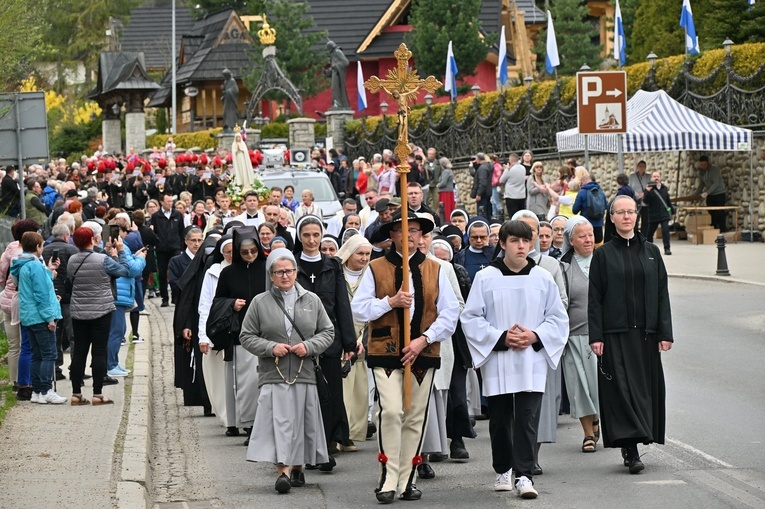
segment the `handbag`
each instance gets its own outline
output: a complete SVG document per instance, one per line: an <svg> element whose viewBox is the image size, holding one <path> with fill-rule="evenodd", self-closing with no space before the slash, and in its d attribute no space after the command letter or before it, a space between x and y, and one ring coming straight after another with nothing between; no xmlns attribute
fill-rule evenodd
<svg viewBox="0 0 765 509"><path fill-rule="evenodd" d="M314 367L314 372L316 380L317 391L321 407L329 404L331 399L331 394L328 382L323 373L321 366L317 361L316 356L311 356ZM306 344L306 340L299 328L297 326L293 319L287 312L282 304L278 299L274 298L277 304L293 326L293 330L297 332L302 341Z"/></svg>
<svg viewBox="0 0 765 509"><path fill-rule="evenodd" d="M213 351L219 351L224 350L235 343L239 335L241 326L239 322L238 314L233 308L233 303L236 299L228 298L215 298L211 306L206 326L206 332L208 337L213 343Z"/></svg>

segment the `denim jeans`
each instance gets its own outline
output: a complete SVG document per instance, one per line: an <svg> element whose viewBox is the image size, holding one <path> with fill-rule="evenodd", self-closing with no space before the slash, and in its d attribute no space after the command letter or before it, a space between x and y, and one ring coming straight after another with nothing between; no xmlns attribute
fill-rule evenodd
<svg viewBox="0 0 765 509"><path fill-rule="evenodd" d="M31 373L32 348L30 344L28 331L26 327L20 325L21 331L21 347L18 364L18 386L28 386L32 384Z"/></svg>
<svg viewBox="0 0 765 509"><path fill-rule="evenodd" d="M491 206L492 204L495 218L503 214L503 205L502 200L499 193L499 186L493 186L492 189ZM486 219L491 219L490 217Z"/></svg>
<svg viewBox="0 0 765 509"><path fill-rule="evenodd" d="M57 357L56 342L56 332L48 330L48 323L45 322L27 326L27 334L32 353L31 368L31 373L33 392L44 394L48 392L52 387L55 363Z"/></svg>
<svg viewBox="0 0 765 509"><path fill-rule="evenodd" d="M119 363L118 358L122 340L124 338L126 330L126 313L129 307L121 306L116 306L116 310L112 313L112 317L107 346L107 370L111 370L117 367Z"/></svg>

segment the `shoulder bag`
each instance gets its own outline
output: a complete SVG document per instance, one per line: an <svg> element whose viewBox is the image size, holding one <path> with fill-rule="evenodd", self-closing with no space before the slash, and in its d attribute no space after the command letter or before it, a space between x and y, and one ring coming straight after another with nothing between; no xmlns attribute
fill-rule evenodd
<svg viewBox="0 0 765 509"><path fill-rule="evenodd" d="M70 278L65 279L64 283L65 291L64 289L66 295L70 295L72 294L74 279L77 273L83 264L87 259L94 252L89 252L83 259L77 267L77 268L74 272Z"/></svg>

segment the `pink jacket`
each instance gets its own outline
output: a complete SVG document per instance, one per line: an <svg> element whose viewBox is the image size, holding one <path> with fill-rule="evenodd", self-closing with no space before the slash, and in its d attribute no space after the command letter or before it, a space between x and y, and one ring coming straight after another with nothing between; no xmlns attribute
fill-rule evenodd
<svg viewBox="0 0 765 509"><path fill-rule="evenodd" d="M5 312L12 315L11 324L14 325L20 323L17 296L17 286L15 281L9 270L12 260L20 255L22 250L18 241L14 241L8 245L5 251L0 258L0 286L5 288L0 297L0 309Z"/></svg>

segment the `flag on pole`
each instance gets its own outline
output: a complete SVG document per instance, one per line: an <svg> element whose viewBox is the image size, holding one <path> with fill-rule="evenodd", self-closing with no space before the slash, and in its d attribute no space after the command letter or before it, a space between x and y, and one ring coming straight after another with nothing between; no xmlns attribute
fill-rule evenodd
<svg viewBox="0 0 765 509"><path fill-rule="evenodd" d="M243 143L244 142L246 142L246 128L247 122L246 119L243 123L240 133L242 138Z"/></svg>
<svg viewBox="0 0 765 509"><path fill-rule="evenodd" d="M690 54L699 54L699 45L694 23L690 2L690 0L683 0L680 22L680 26L685 29L685 38L686 52Z"/></svg>
<svg viewBox="0 0 765 509"><path fill-rule="evenodd" d="M505 35L505 27L503 24L501 31L501 36L499 44L498 71L499 71L498 78L501 85L505 85L508 79L507 68L506 36Z"/></svg>
<svg viewBox="0 0 765 509"><path fill-rule="evenodd" d="M445 75L444 88L445 91L449 92L452 99L456 99L457 93L456 76L458 72L456 61L452 49L452 43L450 40L448 46Z"/></svg>
<svg viewBox="0 0 765 509"><path fill-rule="evenodd" d="M366 94L364 86L364 79L363 77L361 61L359 60L357 63L357 110L360 112L367 108L367 101Z"/></svg>
<svg viewBox="0 0 765 509"><path fill-rule="evenodd" d="M555 72L555 68L560 65L558 50L552 17L550 12L548 9L547 14L548 21L547 30L546 53L545 63L546 65L546 70L548 74L552 74Z"/></svg>
<svg viewBox="0 0 765 509"><path fill-rule="evenodd" d="M619 66L624 66L626 59L626 42L622 16L619 4L619 0L616 0L615 15L614 42L614 59L618 62Z"/></svg>

